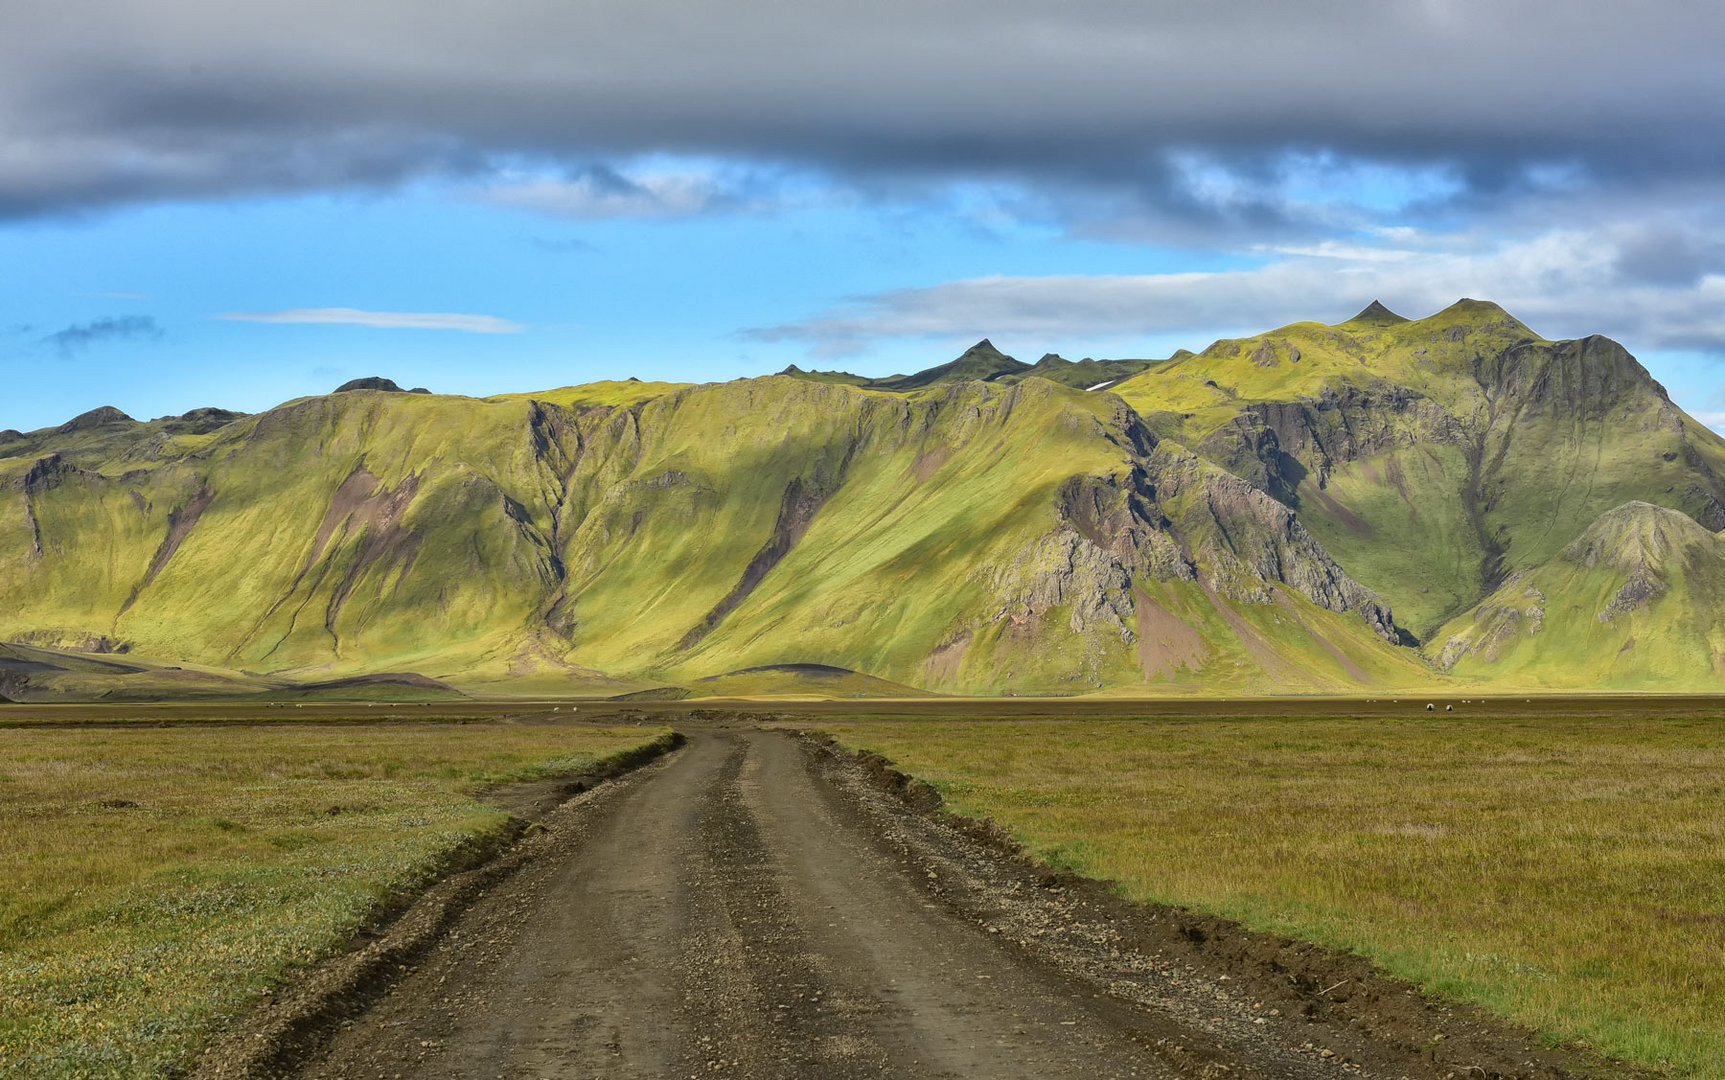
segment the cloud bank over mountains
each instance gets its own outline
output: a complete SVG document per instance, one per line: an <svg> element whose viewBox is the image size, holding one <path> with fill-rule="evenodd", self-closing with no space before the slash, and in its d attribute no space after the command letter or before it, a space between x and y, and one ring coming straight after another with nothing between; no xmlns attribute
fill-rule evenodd
<svg viewBox="0 0 1725 1080"><path fill-rule="evenodd" d="M1292 154L1442 171L1456 203L1515 191L1717 177L1725 166L1725 144L1714 137L1725 77L1711 46L1725 35L1725 9L1673 0L1646 3L1437 0L1204 5L1087 0L1058 7L1021 0L983 4L914 2L703 5L635 0L414 3L392 0L359 5L320 0L234 5L208 0L75 0L16 8L0 45L0 207L12 215L58 212L127 201L388 184L430 174L482 178L526 161L591 178L599 163L664 152L793 165L866 186L969 177L1119 191L1171 208L1274 218L1273 188ZM1193 172L1223 170L1238 189L1226 199L1208 197Z"/></svg>
<svg viewBox="0 0 1725 1080"><path fill-rule="evenodd" d="M1218 272L1127 275L992 276L871 294L798 322L748 330L747 337L765 341L806 341L820 357L847 356L882 338L966 339L993 334L1015 334L1046 342L1098 334L1134 338L1218 332L1248 334L1296 321L1330 318L1340 322L1375 298L1410 317L1424 317L1468 295L1494 299L1537 330L1554 338L1602 333L1662 350L1709 351L1725 340L1725 277L1625 265L1643 254L1644 234L1607 229L1552 231L1520 243L1498 243L1455 236L1434 238L1420 247L1330 244L1269 250L1263 266ZM1206 343L1191 337L1193 349Z"/></svg>
<svg viewBox="0 0 1725 1080"><path fill-rule="evenodd" d="M149 203L445 184L490 203L571 219L683 219L837 200L939 205L961 186L998 211L1088 239L1244 254L1254 267L1192 276L963 280L885 293L752 334L839 353L865 339L1094 320L1099 327L1253 326L1326 308L1344 282L1418 310L1488 292L1532 318L1592 315L1656 348L1722 349L1725 141L1720 139L1725 7L1678 0L1573 0L1560 6L1528 0L1243 0L1225 5L1123 0L944 2L675 4L666 0L549 0L339 3L334 0L73 0L12 7L0 43L0 221L61 217Z"/></svg>

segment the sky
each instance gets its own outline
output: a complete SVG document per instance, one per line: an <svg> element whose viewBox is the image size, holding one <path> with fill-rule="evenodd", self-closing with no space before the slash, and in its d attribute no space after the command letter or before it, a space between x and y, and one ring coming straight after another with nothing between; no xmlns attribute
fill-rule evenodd
<svg viewBox="0 0 1725 1080"><path fill-rule="evenodd" d="M1342 321L1374 298L1417 318L1465 296L1495 300L1548 338L1604 333L1627 344L1690 412L1725 431L1725 65L1725 5L1697 0L1302 0L1071 0L1057 5L1016 0L731 0L290 0L0 0L0 429L45 427L102 404L148 418L210 405L252 411L370 374L441 392L487 395L625 377L703 382L808 366L882 376L943 363L983 336L1018 357L1155 357L1300 320Z"/></svg>

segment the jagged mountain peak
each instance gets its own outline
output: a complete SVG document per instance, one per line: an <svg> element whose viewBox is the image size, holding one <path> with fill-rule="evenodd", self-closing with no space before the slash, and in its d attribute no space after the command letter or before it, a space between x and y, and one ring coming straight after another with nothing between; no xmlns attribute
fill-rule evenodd
<svg viewBox="0 0 1725 1080"><path fill-rule="evenodd" d="M1031 366L1003 353L985 337L951 362L908 376L876 381L870 385L883 389L902 390L913 390L944 382L965 381L988 381L1030 370Z"/></svg>
<svg viewBox="0 0 1725 1080"><path fill-rule="evenodd" d="M1002 357L1007 356L994 345L990 339L985 337L973 345L962 354L959 359L975 356L987 356Z"/></svg>
<svg viewBox="0 0 1725 1080"><path fill-rule="evenodd" d="M1389 309L1378 300L1375 299L1346 323L1380 326L1397 325L1411 321Z"/></svg>

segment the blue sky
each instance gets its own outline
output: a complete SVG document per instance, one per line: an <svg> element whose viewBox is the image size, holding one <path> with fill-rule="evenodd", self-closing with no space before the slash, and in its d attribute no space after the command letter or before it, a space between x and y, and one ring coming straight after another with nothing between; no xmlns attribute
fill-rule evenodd
<svg viewBox="0 0 1725 1080"><path fill-rule="evenodd" d="M5 14L0 39L0 428L34 429L106 403L145 418L212 404L251 411L372 373L442 392L486 394L621 377L700 381L770 373L790 363L884 374L942 363L983 335L1017 356L1154 356L1299 319L1341 320L1373 297L1416 317L1466 295L1497 300L1549 337L1606 333L1626 343L1694 414L1725 422L1725 146L1719 109L1725 81L1708 45L1725 34L1725 14L1672 0L1635 6L1576 0L1557 21L1542 4L1431 0L1196 5L1085 0L1056 9L1028 2L691 6L658 0L439 5L266 0L243 13L211 0L84 0Z"/></svg>
<svg viewBox="0 0 1725 1080"><path fill-rule="evenodd" d="M1052 336L999 330L984 323L830 350L803 340L764 340L755 330L790 325L858 297L988 275L1147 274L1253 265L1262 260L1224 252L1196 253L1070 237L1047 225L985 219L961 207L857 203L660 218L635 216L573 221L426 185L399 193L256 199L133 208L0 227L0 265L6 266L5 350L13 387L0 427L43 427L102 403L150 418L208 404L253 411L366 374L445 392L484 395L627 377L704 381L771 373L793 363L887 374L941 363L983 335L1028 355L1163 355L1191 342L1190 335L1070 331ZM511 324L505 332L249 322L227 316L327 308L374 312L479 314ZM148 318L156 332L113 334L67 348L50 339L56 332Z"/></svg>

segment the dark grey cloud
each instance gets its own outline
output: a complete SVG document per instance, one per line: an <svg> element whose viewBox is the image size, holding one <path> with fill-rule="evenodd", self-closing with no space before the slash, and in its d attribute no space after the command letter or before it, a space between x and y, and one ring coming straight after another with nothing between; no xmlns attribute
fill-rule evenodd
<svg viewBox="0 0 1725 1080"><path fill-rule="evenodd" d="M64 356L70 356L100 342L115 340L159 339L165 333L153 317L135 315L99 317L84 323L73 324L40 338L40 344L55 348Z"/></svg>
<svg viewBox="0 0 1725 1080"><path fill-rule="evenodd" d="M1289 156L1317 154L1453 173L1451 201L1725 175L1725 141L1717 138L1725 81L1715 44L1725 38L1725 6L1681 0L1378 0L1237 0L1223 5L1167 0L942 0L673 2L669 0L454 0L430 6L416 0L274 0L238 5L217 0L70 0L9 6L0 40L0 215L54 214L130 202L395 184L430 175L488 183L523 165L567 177L565 212L621 207L726 209L722 190L645 188L615 167L639 155L675 154L806 171L864 190L903 191L963 178L1019 185L1049 199L1051 215L1071 214L1066 195L1113 200L1118 217L1274 232L1307 211L1285 186ZM1218 193L1182 165L1197 157L1228 173L1235 191Z"/></svg>
<svg viewBox="0 0 1725 1080"><path fill-rule="evenodd" d="M1725 237L1697 232L1693 225L1686 227L1649 223L1624 229L1616 243L1616 266L1625 280L1667 286L1686 286L1694 284L1707 274L1725 272Z"/></svg>

